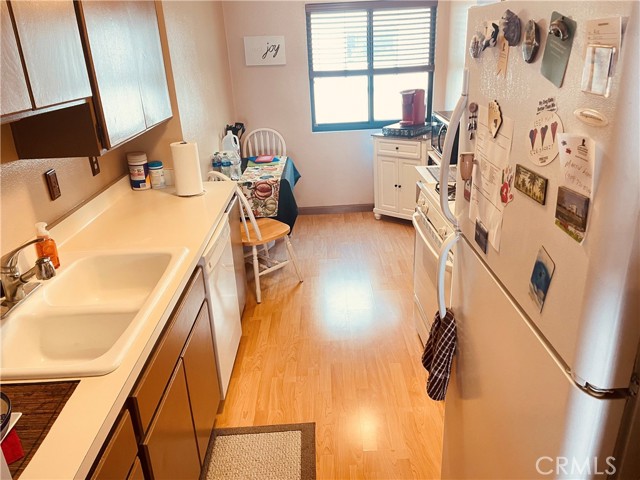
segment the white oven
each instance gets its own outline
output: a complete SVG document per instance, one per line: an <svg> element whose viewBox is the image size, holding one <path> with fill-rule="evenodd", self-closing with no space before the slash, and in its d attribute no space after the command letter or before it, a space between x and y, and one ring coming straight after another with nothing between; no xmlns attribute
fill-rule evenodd
<svg viewBox="0 0 640 480"><path fill-rule="evenodd" d="M414 319L418 333L423 343L427 340L432 320L438 308L437 302L436 283L439 251L444 239L452 232L452 228L446 221L441 212L438 194L436 190L436 183L428 171L429 167L417 167L422 179L417 182L419 194L415 211L412 220L416 232L414 254ZM453 262L453 256L449 254L445 278L445 302L450 306L451 273ZM454 202L450 202L452 208Z"/></svg>

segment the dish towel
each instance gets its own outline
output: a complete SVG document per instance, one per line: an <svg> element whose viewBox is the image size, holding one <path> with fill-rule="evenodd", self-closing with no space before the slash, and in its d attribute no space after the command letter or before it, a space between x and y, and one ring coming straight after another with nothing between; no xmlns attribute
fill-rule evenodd
<svg viewBox="0 0 640 480"><path fill-rule="evenodd" d="M447 309L445 317L441 320L439 312L436 312L434 319L422 357L422 363L424 367L429 373L426 390L429 397L436 401L440 401L444 400L450 377L452 361L456 346L456 325L452 310Z"/></svg>

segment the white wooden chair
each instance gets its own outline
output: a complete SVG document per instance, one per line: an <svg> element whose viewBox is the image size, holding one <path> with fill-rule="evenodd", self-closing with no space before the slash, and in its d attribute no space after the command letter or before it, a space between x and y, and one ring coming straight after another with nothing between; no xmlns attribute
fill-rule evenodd
<svg viewBox="0 0 640 480"><path fill-rule="evenodd" d="M281 134L275 130L268 128L261 128L252 131L245 137L243 147L243 154L247 157L262 155L271 155L282 156L286 155L286 144Z"/></svg>
<svg viewBox="0 0 640 480"><path fill-rule="evenodd" d="M255 282L256 301L261 304L261 296L260 277L279 269L287 265L291 261L295 268L299 281L303 283L303 278L289 237L290 227L286 224L272 218L260 218L256 219L249 203L240 187L236 183L236 194L240 201L241 218L242 222L242 241L243 247L251 247L251 253L246 256L251 256L252 260ZM278 261L269 256L267 244L284 238L288 257L285 261ZM210 171L208 175L208 180L220 180L231 181L231 179L220 172ZM264 253L258 254L258 246L262 246ZM249 217L249 223L245 220Z"/></svg>

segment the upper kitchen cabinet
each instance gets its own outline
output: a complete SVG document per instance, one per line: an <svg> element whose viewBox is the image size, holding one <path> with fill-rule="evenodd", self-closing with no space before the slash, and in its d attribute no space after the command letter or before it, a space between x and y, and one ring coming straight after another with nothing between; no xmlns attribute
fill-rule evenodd
<svg viewBox="0 0 640 480"><path fill-rule="evenodd" d="M132 138L172 116L155 6L155 2L139 2L85 1L77 4L91 71L95 84L95 97L98 115L104 128L104 146L109 149Z"/></svg>
<svg viewBox="0 0 640 480"><path fill-rule="evenodd" d="M1 112L3 116L23 112L48 108L91 97L91 90L73 3L73 1L1 1L2 29L2 93Z"/></svg>
<svg viewBox="0 0 640 480"><path fill-rule="evenodd" d="M92 101L19 119L11 124L16 150L19 158L52 158L97 156L139 135L172 116L171 107L155 3L151 1L133 1L125 2L89 0L75 3L76 22L75 29L79 30L92 89Z"/></svg>

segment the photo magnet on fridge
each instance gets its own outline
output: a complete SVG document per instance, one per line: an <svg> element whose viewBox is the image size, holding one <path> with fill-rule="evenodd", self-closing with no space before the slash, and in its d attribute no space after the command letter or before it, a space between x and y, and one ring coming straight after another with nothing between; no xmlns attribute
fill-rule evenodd
<svg viewBox="0 0 640 480"><path fill-rule="evenodd" d="M545 205L548 180L545 178L519 164L516 165L515 182L515 188L529 197L542 205Z"/></svg>
<svg viewBox="0 0 640 480"><path fill-rule="evenodd" d="M576 241L580 243L585 239L590 202L590 198L565 187L559 187L555 216L555 224Z"/></svg>
<svg viewBox="0 0 640 480"><path fill-rule="evenodd" d="M554 272L555 268L555 264L543 246L541 246L536 259L531 276L529 288L530 296L538 306L541 312L543 307Z"/></svg>
<svg viewBox="0 0 640 480"><path fill-rule="evenodd" d="M476 220L475 227L475 240L485 254L487 253L488 241L488 231L480 221L481 220Z"/></svg>

